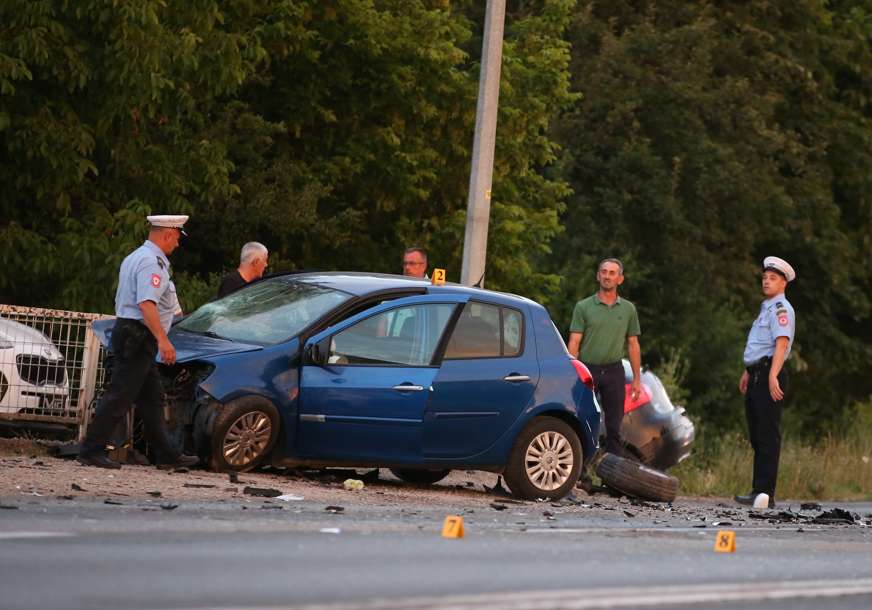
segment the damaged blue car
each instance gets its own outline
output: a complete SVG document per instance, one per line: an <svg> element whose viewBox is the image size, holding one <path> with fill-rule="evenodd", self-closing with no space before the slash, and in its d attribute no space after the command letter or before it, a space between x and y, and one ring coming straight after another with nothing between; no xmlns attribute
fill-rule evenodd
<svg viewBox="0 0 872 610"><path fill-rule="evenodd" d="M217 301L207 303L174 325L169 335L178 356L174 366L161 365L169 425L180 446L197 453L216 470L246 471L265 463L289 467L388 467L404 481L434 483L456 468L501 472L514 494L527 498L560 498L573 488L583 464L596 454L600 412L593 395L591 376L583 364L571 358L546 309L524 297L450 284L438 286L424 280L400 276L335 272L287 274L263 279Z"/></svg>

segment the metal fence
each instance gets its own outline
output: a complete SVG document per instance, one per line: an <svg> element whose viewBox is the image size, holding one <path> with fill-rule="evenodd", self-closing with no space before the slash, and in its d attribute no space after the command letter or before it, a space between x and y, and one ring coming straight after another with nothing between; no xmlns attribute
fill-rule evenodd
<svg viewBox="0 0 872 610"><path fill-rule="evenodd" d="M85 431L96 389L101 387L105 372L103 368L104 352L91 327L91 321L111 317L105 315L17 306L0 304L0 420L55 424L77 429L80 440Z"/></svg>

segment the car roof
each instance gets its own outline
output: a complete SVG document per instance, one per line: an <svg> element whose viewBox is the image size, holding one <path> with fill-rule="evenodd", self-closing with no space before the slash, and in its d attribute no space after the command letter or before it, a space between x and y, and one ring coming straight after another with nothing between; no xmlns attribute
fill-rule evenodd
<svg viewBox="0 0 872 610"><path fill-rule="evenodd" d="M409 290L422 289L429 294L469 294L473 299L477 296L492 300L496 297L505 303L526 304L537 304L533 301L521 296L451 283L440 286L433 285L430 279L397 275L363 272L307 272L288 274L282 277L335 289L357 296L364 296L368 294L385 291L409 289Z"/></svg>

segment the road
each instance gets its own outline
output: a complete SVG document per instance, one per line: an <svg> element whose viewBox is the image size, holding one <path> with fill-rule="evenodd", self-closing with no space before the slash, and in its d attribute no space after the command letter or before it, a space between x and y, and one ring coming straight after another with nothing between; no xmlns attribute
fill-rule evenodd
<svg viewBox="0 0 872 610"><path fill-rule="evenodd" d="M0 565L0 609L201 608L205 609L328 608L355 610L382 608L539 610L546 609L655 607L756 608L872 608L872 504L839 504L863 518L854 525L821 525L756 518L760 514L717 500L679 498L672 506L641 504L600 494L570 503L520 503L474 491L422 490L399 500L369 485L364 493L331 491L343 510L333 513L325 499L280 501L259 498L192 500L140 497L105 500L101 497L0 496ZM455 540L440 537L445 515L463 516L466 536ZM736 551L728 554L713 551L718 530L736 532Z"/></svg>

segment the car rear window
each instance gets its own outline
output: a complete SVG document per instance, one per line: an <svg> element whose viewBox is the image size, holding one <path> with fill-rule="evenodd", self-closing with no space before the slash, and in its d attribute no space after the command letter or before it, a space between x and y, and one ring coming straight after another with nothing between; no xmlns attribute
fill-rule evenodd
<svg viewBox="0 0 872 610"><path fill-rule="evenodd" d="M176 328L195 333L243 342L263 344L276 344L295 336L308 326L350 298L349 294L329 288L286 278L271 278L253 284L216 301L205 304L177 324Z"/></svg>
<svg viewBox="0 0 872 610"><path fill-rule="evenodd" d="M447 347L444 358L449 359L510 357L519 355L523 349L523 315L515 309L471 301L464 306Z"/></svg>

